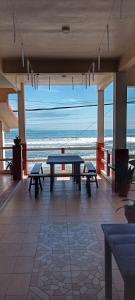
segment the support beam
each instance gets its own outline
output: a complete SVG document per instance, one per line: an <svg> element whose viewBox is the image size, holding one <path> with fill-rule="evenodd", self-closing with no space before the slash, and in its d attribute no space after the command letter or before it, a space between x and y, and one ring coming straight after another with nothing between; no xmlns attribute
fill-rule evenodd
<svg viewBox="0 0 135 300"><path fill-rule="evenodd" d="M2 121L0 121L0 147L4 147L4 136L3 125ZM0 159L3 159L4 157L4 150L2 149L0 149ZM0 170L1 172L4 168L4 162L2 161L0 161Z"/></svg>
<svg viewBox="0 0 135 300"><path fill-rule="evenodd" d="M31 57L31 64L33 69L35 73L44 73L42 74L51 73L87 73L91 64L92 64L93 60L94 59L46 59L42 58L32 59ZM25 63L25 68L22 67L22 64L20 58L15 58L17 59L3 59L3 73L8 73L27 74L27 67ZM102 59L101 62L100 72L98 70L98 63L96 58L95 65L95 73L108 73L116 72L118 69L118 59Z"/></svg>
<svg viewBox="0 0 135 300"><path fill-rule="evenodd" d="M102 160L103 158L104 160L104 153L102 149L103 147L104 149L104 90L98 90L98 103L97 120L97 156L96 154L97 160L97 173L99 173L99 175L104 168L104 164Z"/></svg>
<svg viewBox="0 0 135 300"><path fill-rule="evenodd" d="M124 53L120 59L119 66L119 71L123 71L128 69L134 66L135 64L135 42L133 42L133 43L128 50Z"/></svg>
<svg viewBox="0 0 135 300"><path fill-rule="evenodd" d="M0 88L0 102L8 102L8 94L15 93L15 90L11 88Z"/></svg>
<svg viewBox="0 0 135 300"><path fill-rule="evenodd" d="M24 95L24 86L22 82L21 85L21 89L18 93L18 114L19 130L19 136L21 140L21 143L25 143L26 142L25 133L25 110Z"/></svg>
<svg viewBox="0 0 135 300"><path fill-rule="evenodd" d="M127 82L126 73L124 72L119 72L114 75L114 98L113 117L113 127L114 125L113 132L113 148L116 149L125 149L126 147L126 132L127 112Z"/></svg>
<svg viewBox="0 0 135 300"><path fill-rule="evenodd" d="M111 75L105 75L101 78L103 79L99 81L98 84L98 89L100 90L104 90L113 80L113 74L109 74Z"/></svg>
<svg viewBox="0 0 135 300"><path fill-rule="evenodd" d="M113 118L113 142L112 163L114 168L112 172L112 190L119 193L119 195L123 196L127 196L127 186L128 162L128 149L126 149L126 135L127 113L127 84L126 73L124 72L119 72L114 75L114 97Z"/></svg>
<svg viewBox="0 0 135 300"><path fill-rule="evenodd" d="M131 87L131 86L134 87L135 87L135 65L127 71L127 85Z"/></svg>
<svg viewBox="0 0 135 300"><path fill-rule="evenodd" d="M22 147L22 151L23 167L24 173L26 176L27 172L27 152L26 141L25 124L25 108L24 91L24 85L25 84L21 83L21 89L18 93L18 114L19 130L19 136L21 140Z"/></svg>

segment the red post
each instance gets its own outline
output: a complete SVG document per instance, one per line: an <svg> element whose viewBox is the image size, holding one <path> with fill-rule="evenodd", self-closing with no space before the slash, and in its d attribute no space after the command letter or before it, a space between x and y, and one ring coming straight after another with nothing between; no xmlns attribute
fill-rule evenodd
<svg viewBox="0 0 135 300"><path fill-rule="evenodd" d="M61 148L61 154L65 154L65 149L63 148ZM63 170L61 171L65 170L65 164L62 164L61 170Z"/></svg>
<svg viewBox="0 0 135 300"><path fill-rule="evenodd" d="M22 152L23 166L24 175L27 175L28 174L27 161L27 144L25 143L20 144L22 145Z"/></svg>
<svg viewBox="0 0 135 300"><path fill-rule="evenodd" d="M101 148L104 148L104 143L97 142L97 146L96 159L96 165L97 173L100 174L102 169L103 171L104 169L104 162L102 161L104 158L104 150Z"/></svg>
<svg viewBox="0 0 135 300"><path fill-rule="evenodd" d="M110 163L110 154L108 150L107 151L107 176L110 176L110 165L109 167Z"/></svg>

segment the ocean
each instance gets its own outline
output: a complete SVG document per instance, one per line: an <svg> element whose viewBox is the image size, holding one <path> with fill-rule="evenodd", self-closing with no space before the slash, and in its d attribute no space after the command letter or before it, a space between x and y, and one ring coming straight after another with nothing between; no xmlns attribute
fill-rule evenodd
<svg viewBox="0 0 135 300"><path fill-rule="evenodd" d="M53 148L58 147L60 148L65 147L95 147L97 139L97 131L95 130L42 130L37 130L27 129L26 132L27 146L30 150L30 148L51 148L50 150L40 151L28 151L28 159L30 160L35 159L39 160L44 159L50 154L57 154L61 152L58 150L53 150ZM130 152L131 153L135 153L135 130L129 129L127 133L127 146ZM79 154L86 159L96 157L96 150L89 150L67 150L66 153L74 153ZM12 146L14 137L19 133L15 129L10 132L5 133L5 146ZM113 142L112 134L113 136L112 130L105 130L105 147L111 151ZM6 150L6 157L11 157L12 155L10 150ZM29 169L32 165L32 162L29 163Z"/></svg>

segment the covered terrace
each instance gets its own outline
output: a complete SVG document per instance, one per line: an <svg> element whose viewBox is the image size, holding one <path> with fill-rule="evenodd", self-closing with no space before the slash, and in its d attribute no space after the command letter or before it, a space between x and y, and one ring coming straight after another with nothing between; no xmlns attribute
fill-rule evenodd
<svg viewBox="0 0 135 300"><path fill-rule="evenodd" d="M1 1L0 20L0 104L8 106L8 95L12 92L17 94L18 100L18 120L19 136L21 140L22 150L20 162L14 154L13 160L17 165L15 177L17 184L10 186L6 195L5 188L9 179L4 180L4 175L1 171L3 180L2 196L5 200L2 204L0 214L0 300L41 300L105 300L104 281L104 253L103 234L101 230L101 223L125 223L124 210L114 211L122 204L119 195L120 168L127 171L129 155L126 142L127 116L127 86L135 86L135 43L134 38L135 16L135 4L134 0L126 1L112 1L96 0L92 3L88 1L50 1L46 0L20 1L15 0L10 2ZM49 190L49 179L46 179L43 189L36 202L33 193L28 191L27 145L25 119L25 104L24 89L25 85L31 85L35 90L40 85L82 85L82 74L85 79L83 83L88 89L92 85L96 85L98 90L97 129L96 162L96 168L99 178L99 189L92 185L92 197L88 198L83 183L81 192L77 191L72 181L56 181L55 191L52 195ZM113 114L113 146L110 159L110 152L106 152L104 145L104 89L112 80L114 85ZM113 300L123 300L123 282L115 262L113 260ZM5 166L3 131L6 127L3 123L8 124L9 118L4 109L0 117L0 166L2 172ZM129 189L128 197L133 199L135 195L134 184ZM123 195L126 189L123 183ZM127 174L123 172L123 180ZM12 123L12 128L17 125Z"/></svg>

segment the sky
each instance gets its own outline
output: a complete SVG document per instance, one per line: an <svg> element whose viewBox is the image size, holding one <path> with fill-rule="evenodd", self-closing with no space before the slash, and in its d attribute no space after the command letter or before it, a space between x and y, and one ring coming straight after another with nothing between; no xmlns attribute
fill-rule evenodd
<svg viewBox="0 0 135 300"><path fill-rule="evenodd" d="M26 128L36 130L72 130L72 129L76 130L97 129L97 107L88 107L84 108L77 108L57 110L33 112L26 112ZM51 86L50 91L47 86L39 86L38 91L29 86L25 86L25 108L47 108L69 106L82 105L97 104L97 86L91 86L86 88L85 86L75 86L74 89L70 86ZM105 129L112 129L113 123L113 105L105 106ZM135 123L134 119L135 111L135 104L130 105L128 107L128 120L127 120L129 128L135 128ZM113 103L113 84L110 84L105 90L105 103ZM14 94L10 95L9 100L10 105L15 109L17 108L17 99ZM128 88L128 99L135 99L135 88L133 89Z"/></svg>

